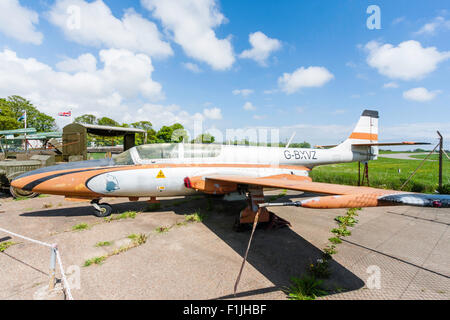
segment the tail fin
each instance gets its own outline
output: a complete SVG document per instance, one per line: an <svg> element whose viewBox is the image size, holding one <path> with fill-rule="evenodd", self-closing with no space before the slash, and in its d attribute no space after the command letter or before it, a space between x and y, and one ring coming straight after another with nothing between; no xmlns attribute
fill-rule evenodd
<svg viewBox="0 0 450 320"><path fill-rule="evenodd" d="M378 143L378 123L379 115L378 111L369 110L365 110L362 114L355 128L349 138L341 144L334 149L345 150L352 150L356 147L351 146L355 144L374 143ZM363 152L376 156L378 153L378 148L374 147L371 151L369 148L365 148L365 150L358 150L360 153ZM358 149L361 147L357 147Z"/></svg>

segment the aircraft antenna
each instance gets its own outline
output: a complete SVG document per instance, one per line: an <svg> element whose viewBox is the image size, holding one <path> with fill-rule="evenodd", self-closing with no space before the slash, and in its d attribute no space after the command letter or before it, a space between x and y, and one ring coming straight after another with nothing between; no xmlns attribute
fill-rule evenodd
<svg viewBox="0 0 450 320"><path fill-rule="evenodd" d="M294 132L291 137L289 141L286 146L286 149L289 148L289 147L293 140L296 135L296 132Z"/></svg>

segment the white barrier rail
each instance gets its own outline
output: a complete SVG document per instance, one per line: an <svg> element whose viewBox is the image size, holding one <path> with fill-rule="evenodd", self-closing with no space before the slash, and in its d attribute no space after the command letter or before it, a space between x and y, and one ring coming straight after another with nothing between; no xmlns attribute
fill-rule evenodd
<svg viewBox="0 0 450 320"><path fill-rule="evenodd" d="M70 287L65 275L63 266L57 244L50 244L27 237L7 230L0 227L0 231L5 233L25 240L39 245L49 247L51 250L50 273L50 280L49 289L52 289L54 285L55 267L56 261L57 259L60 270L63 282L63 287L67 296L68 300L74 300L71 292Z"/></svg>

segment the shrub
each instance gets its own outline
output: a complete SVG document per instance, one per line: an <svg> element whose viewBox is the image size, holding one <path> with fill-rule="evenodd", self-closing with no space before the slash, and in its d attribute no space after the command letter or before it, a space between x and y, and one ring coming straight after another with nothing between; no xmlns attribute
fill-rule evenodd
<svg viewBox="0 0 450 320"><path fill-rule="evenodd" d="M89 225L85 223L83 223L73 226L72 230L75 231L80 231L85 230L89 228Z"/></svg>
<svg viewBox="0 0 450 320"><path fill-rule="evenodd" d="M329 238L329 241L334 244L338 244L342 243L342 240L338 237L331 237L333 238Z"/></svg>
<svg viewBox="0 0 450 320"><path fill-rule="evenodd" d="M102 256L100 257L96 257L85 261L85 262L84 266L87 267L91 266L93 264L100 265L105 261L107 257L106 256Z"/></svg>
<svg viewBox="0 0 450 320"><path fill-rule="evenodd" d="M185 221L188 222L203 222L203 221L206 217L206 215L202 214L199 209L198 211L193 214L185 216Z"/></svg>
<svg viewBox="0 0 450 320"><path fill-rule="evenodd" d="M10 247L14 245L16 243L14 243L10 241L6 242L4 242L0 243L0 252L4 252L5 251Z"/></svg>
<svg viewBox="0 0 450 320"><path fill-rule="evenodd" d="M425 191L426 187L424 184L417 182L413 182L412 187L411 185L411 190L412 192L423 193Z"/></svg>
<svg viewBox="0 0 450 320"><path fill-rule="evenodd" d="M450 194L450 184L445 184L440 188L438 188L438 192L441 194Z"/></svg>
<svg viewBox="0 0 450 320"><path fill-rule="evenodd" d="M321 286L323 281L317 279L313 276L303 276L301 279L295 277L291 278L292 284L287 290L288 299L293 300L313 300L320 296L326 295L327 293Z"/></svg>
<svg viewBox="0 0 450 320"><path fill-rule="evenodd" d="M111 246L111 242L107 241L103 242L98 242L96 245L96 247L98 247Z"/></svg>
<svg viewBox="0 0 450 320"><path fill-rule="evenodd" d="M329 278L329 277L331 273L329 269L329 264L328 260L324 259L318 259L316 263L315 264L311 263L309 267L309 271L312 275L316 277L316 278L323 279Z"/></svg>

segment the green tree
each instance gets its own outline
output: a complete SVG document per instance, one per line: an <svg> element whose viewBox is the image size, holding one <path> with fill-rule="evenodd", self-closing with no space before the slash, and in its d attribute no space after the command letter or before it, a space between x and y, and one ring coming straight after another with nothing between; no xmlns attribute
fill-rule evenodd
<svg viewBox="0 0 450 320"><path fill-rule="evenodd" d="M157 132L156 136L159 141L159 142L166 143L170 143L174 142L178 143L183 141L184 140L188 139L188 135L186 131L182 125L178 123L175 124L171 126L164 126Z"/></svg>
<svg viewBox="0 0 450 320"><path fill-rule="evenodd" d="M311 147L310 143L309 143L305 141L306 142L300 143L291 143L290 148L311 148Z"/></svg>
<svg viewBox="0 0 450 320"><path fill-rule="evenodd" d="M103 117L99 119L98 118L97 124L100 125L107 126L120 127L120 124L116 121L107 117Z"/></svg>
<svg viewBox="0 0 450 320"><path fill-rule="evenodd" d="M43 132L54 131L57 127L54 118L39 111L32 103L25 99L19 96L11 96L6 99L15 119L19 119L26 110L27 114L27 127L31 128L35 128L39 132Z"/></svg>
<svg viewBox="0 0 450 320"><path fill-rule="evenodd" d="M75 123L86 124L90 124L92 125L97 123L97 119L96 116L90 114L87 114L80 116L75 119L74 121Z"/></svg>
<svg viewBox="0 0 450 320"><path fill-rule="evenodd" d="M20 128L20 124L15 116L15 114L11 109L8 101L4 99L0 99L0 130L14 130Z"/></svg>
<svg viewBox="0 0 450 320"><path fill-rule="evenodd" d="M205 133L200 135L191 142L193 143L197 143L210 144L215 142L215 137L208 133Z"/></svg>
<svg viewBox="0 0 450 320"><path fill-rule="evenodd" d="M158 143L158 139L156 136L156 132L153 128L151 122L147 121L139 121L141 122L136 122L131 124L131 127L144 130L147 132L147 143ZM145 137L143 134L139 134L137 135L136 136L136 145L141 145L145 143Z"/></svg>
<svg viewBox="0 0 450 320"><path fill-rule="evenodd" d="M138 121L140 122L130 123L131 127L139 129L142 129L146 131L150 131L152 128L153 130L152 123L148 121Z"/></svg>

